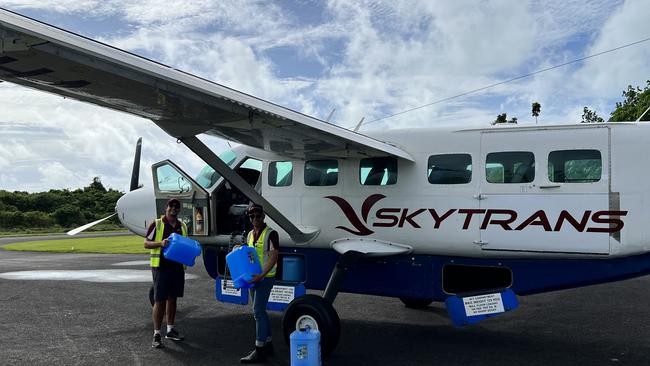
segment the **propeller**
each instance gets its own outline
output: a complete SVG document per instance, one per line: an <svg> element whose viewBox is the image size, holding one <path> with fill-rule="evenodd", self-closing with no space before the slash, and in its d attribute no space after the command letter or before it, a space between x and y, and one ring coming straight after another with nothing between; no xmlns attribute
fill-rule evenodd
<svg viewBox="0 0 650 366"><path fill-rule="evenodd" d="M137 141L132 172L131 178L130 191L132 191L139 188L139 173L141 156L142 138L141 136Z"/></svg>
<svg viewBox="0 0 650 366"><path fill-rule="evenodd" d="M142 136L137 141L132 172L130 186L130 192L139 188L139 174L141 154L142 142ZM112 217L118 213L114 213L106 217L87 224L71 230L65 233L70 236L73 236Z"/></svg>

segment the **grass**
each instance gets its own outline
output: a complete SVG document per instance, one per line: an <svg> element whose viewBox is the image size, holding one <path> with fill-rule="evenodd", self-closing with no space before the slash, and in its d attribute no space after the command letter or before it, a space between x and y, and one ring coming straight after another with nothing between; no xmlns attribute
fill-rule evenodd
<svg viewBox="0 0 650 366"><path fill-rule="evenodd" d="M22 236L43 235L47 235L59 233L64 233L76 227L62 227L58 225L54 225L50 227L30 228L10 228L0 227L0 237L5 236ZM99 232L127 231L124 227L118 224L110 223L100 223L84 231L85 233Z"/></svg>
<svg viewBox="0 0 650 366"><path fill-rule="evenodd" d="M143 248L143 238L135 235L130 236L105 237L95 238L67 239L55 240L33 241L20 243L8 244L0 247L5 250L20 251L52 252L55 253L91 253L114 254L146 254L150 251Z"/></svg>

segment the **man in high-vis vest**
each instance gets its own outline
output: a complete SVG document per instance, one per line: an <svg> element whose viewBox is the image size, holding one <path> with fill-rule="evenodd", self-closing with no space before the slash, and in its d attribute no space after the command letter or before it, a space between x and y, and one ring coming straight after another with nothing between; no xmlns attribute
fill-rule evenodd
<svg viewBox="0 0 650 366"><path fill-rule="evenodd" d="M256 334L255 349L247 356L239 360L242 363L260 363L266 361L267 357L273 356L274 352L273 346L271 340L271 332L269 320L266 308L273 285L275 281L276 265L278 260L279 244L279 237L277 232L266 225L264 221L265 217L262 206L252 203L248 207L246 212L253 226L247 237L247 244L255 249L262 267L262 273L254 277L251 282L255 284L251 289L251 295L253 299L254 316L256 323Z"/></svg>
<svg viewBox="0 0 650 366"><path fill-rule="evenodd" d="M186 225L177 219L181 206L180 201L173 198L167 202L164 216L154 221L150 226L144 241L144 247L150 250L150 263L152 270L154 294L154 304L152 310L152 316L154 328L154 334L152 344L152 348L163 348L161 331L163 314L166 314L167 330L164 338L179 341L184 339L174 327L178 296L183 298L184 288L184 266L180 263L165 259L161 250L168 245L168 238L173 232L187 237L187 230Z"/></svg>

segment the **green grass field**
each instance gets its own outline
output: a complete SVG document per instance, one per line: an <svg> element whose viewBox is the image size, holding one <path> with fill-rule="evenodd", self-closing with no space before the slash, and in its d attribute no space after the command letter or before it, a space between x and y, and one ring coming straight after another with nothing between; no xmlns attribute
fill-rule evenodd
<svg viewBox="0 0 650 366"><path fill-rule="evenodd" d="M143 248L143 238L135 235L130 236L123 236L92 238L70 239L35 241L10 244L5 245L0 248L5 250L22 251L53 252L60 253L93 253L116 254L146 254L150 251Z"/></svg>

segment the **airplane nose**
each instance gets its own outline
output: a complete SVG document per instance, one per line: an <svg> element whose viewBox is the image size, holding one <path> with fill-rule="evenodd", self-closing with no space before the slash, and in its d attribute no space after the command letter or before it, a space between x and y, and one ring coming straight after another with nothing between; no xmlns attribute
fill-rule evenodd
<svg viewBox="0 0 650 366"><path fill-rule="evenodd" d="M148 226L157 216L155 206L155 197L152 189L144 187L128 192L118 199L115 208L118 218L122 224L129 230L134 233L141 236L145 236Z"/></svg>

